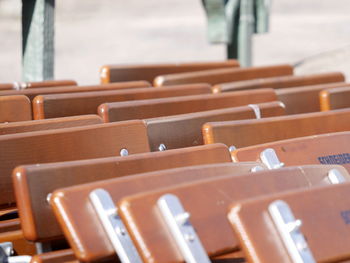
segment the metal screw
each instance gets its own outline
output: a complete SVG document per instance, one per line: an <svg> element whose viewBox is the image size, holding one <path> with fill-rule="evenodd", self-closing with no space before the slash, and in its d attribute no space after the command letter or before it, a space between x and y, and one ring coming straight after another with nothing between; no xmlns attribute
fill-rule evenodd
<svg viewBox="0 0 350 263"><path fill-rule="evenodd" d="M185 213L179 214L176 218L176 220L179 224L184 225L189 219L190 218L190 214L187 212L183 212Z"/></svg>
<svg viewBox="0 0 350 263"><path fill-rule="evenodd" d="M161 143L158 148L159 151L165 151L167 149L165 145L166 144Z"/></svg>
<svg viewBox="0 0 350 263"><path fill-rule="evenodd" d="M120 150L120 156L128 156L129 154L128 150L125 148L124 148Z"/></svg>

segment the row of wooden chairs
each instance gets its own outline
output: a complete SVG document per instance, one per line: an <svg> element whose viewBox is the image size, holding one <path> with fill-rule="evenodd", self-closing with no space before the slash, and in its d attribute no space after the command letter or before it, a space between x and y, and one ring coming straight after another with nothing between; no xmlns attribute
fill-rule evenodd
<svg viewBox="0 0 350 263"><path fill-rule="evenodd" d="M94 86L96 90L88 92L78 85L68 93L61 87L40 88L32 104L47 105L40 119L0 124L0 190L0 242L11 241L20 257L8 257L26 262L110 262L251 262L337 262L350 259L346 225L350 222L346 198L349 178L350 156L348 152L350 109L320 111L319 94L345 89L348 85L341 73L331 73L308 76L292 76L291 66L276 66L241 69L235 60L224 63L199 63L180 65L118 66L104 66L101 71L102 82L129 81ZM116 91L103 91L103 87L127 87ZM67 115L66 109L76 109L75 113ZM148 88L130 87L144 83ZM160 88L150 88L151 81ZM45 90L58 90L48 94Z"/></svg>

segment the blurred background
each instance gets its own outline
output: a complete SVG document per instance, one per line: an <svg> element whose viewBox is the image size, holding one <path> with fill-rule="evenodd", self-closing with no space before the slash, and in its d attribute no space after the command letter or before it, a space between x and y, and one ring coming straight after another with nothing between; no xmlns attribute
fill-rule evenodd
<svg viewBox="0 0 350 263"><path fill-rule="evenodd" d="M222 45L210 45L207 40L207 20L200 0L150 0L146 1L136 0L57 0L56 5L55 36L55 79L75 79L80 84L93 84L99 82L99 68L105 64L120 64L222 60L226 58L226 47ZM340 70L350 77L350 14L350 0L273 0L272 5L269 34L253 35L253 65L263 65L281 63L291 63L295 65L297 74L335 70ZM21 81L21 0L0 0L0 82Z"/></svg>

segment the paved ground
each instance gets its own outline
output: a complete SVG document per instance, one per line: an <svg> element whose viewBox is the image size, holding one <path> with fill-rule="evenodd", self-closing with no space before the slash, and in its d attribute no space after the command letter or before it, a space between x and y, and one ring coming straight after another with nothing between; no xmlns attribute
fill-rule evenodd
<svg viewBox="0 0 350 263"><path fill-rule="evenodd" d="M210 46L206 39L206 19L199 0L150 0L146 1L134 0L123 1L107 0L57 0L56 5L56 78L73 78L82 84L98 83L98 70L101 65L113 63L146 63L168 61L197 61L220 60L225 58L225 48L221 45ZM317 72L331 70L341 70L350 77L350 18L349 14L350 0L274 0L273 4L270 33L254 37L254 65L281 63L292 63L297 65L297 73ZM19 80L21 75L20 0L0 0L0 82Z"/></svg>

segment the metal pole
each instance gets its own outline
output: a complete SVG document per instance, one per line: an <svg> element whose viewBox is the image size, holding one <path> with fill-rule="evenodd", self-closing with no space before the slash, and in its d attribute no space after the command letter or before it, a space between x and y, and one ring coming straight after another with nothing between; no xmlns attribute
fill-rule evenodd
<svg viewBox="0 0 350 263"><path fill-rule="evenodd" d="M54 14L55 0L22 0L22 61L23 65L22 74L22 79L25 81L40 81L54 78Z"/></svg>
<svg viewBox="0 0 350 263"><path fill-rule="evenodd" d="M238 59L240 62L241 66L247 67L252 65L252 37L254 33L254 11L253 0L241 0L241 5L238 34Z"/></svg>

